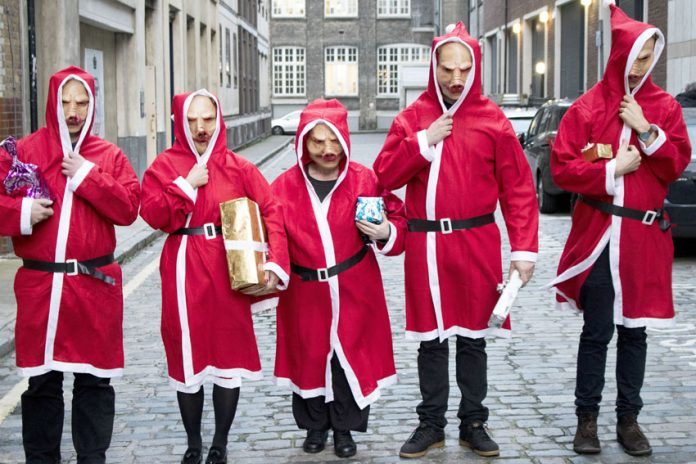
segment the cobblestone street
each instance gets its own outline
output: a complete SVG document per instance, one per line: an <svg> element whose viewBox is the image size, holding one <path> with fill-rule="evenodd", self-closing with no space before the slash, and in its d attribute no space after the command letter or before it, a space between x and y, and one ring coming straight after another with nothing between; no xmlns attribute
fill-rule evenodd
<svg viewBox="0 0 696 464"><path fill-rule="evenodd" d="M500 461L526 463L604 463L649 462L677 463L696 462L696 255L677 257L673 273L675 305L678 312L677 326L669 330L649 330L648 363L643 394L645 405L639 421L653 445L653 457L636 459L625 454L616 441L614 406L616 392L614 375L615 344L610 347L603 406L598 423L603 452L595 457L577 456L571 448L576 421L573 403L576 352L582 320L579 314L555 309L552 294L539 288L552 279L571 223L567 213L541 216L539 261L533 282L522 290L513 311L513 336L510 340L494 339L488 342L490 430L501 449ZM114 380L117 408L113 441L106 460L115 463L178 463L186 448L186 438L173 389L168 385L164 351L160 335L160 279L157 264L164 239L160 238L124 265L126 370L123 378ZM276 386L272 375L275 350L275 312L269 311L253 316L264 373L263 381L244 381L228 447L229 463L338 462L331 444L319 455L306 455L301 448L305 433L297 429L292 414L289 392ZM416 359L418 343L404 340L403 257L380 259L394 335L394 347L399 380L372 407L368 432L354 435L359 453L350 462L399 462L398 449L418 423L414 408L419 401ZM445 449L431 451L422 462L442 463L486 460L459 446L456 412L460 394L453 376L454 358L451 354L451 393ZM0 463L23 462L20 407L3 420L0 415ZM352 159L370 166L384 139L384 133L352 136ZM0 401L18 383L13 353L0 360ZM76 462L70 435L70 407L72 379L66 375L66 420L62 448L64 464ZM294 150L285 150L261 169L269 181L295 163ZM213 431L211 388L207 388L203 430L205 449L209 446ZM507 243L502 258L507 270L509 253ZM506 235L501 216L497 217L502 233Z"/></svg>

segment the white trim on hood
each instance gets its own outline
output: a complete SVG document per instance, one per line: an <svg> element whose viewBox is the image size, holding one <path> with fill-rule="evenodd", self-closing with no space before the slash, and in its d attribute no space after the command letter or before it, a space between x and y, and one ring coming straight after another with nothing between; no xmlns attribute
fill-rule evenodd
<svg viewBox="0 0 696 464"><path fill-rule="evenodd" d="M660 57L664 48L665 40L661 31L656 28L648 28L639 35L632 47L627 60L624 75L624 87L625 93L634 96L640 89L650 76ZM644 76L641 82L632 90L629 88L628 77L631 68L642 48L647 41L656 34L658 38L657 39L654 48L654 58L651 66Z"/></svg>
<svg viewBox="0 0 696 464"><path fill-rule="evenodd" d="M217 98L205 89L200 89L188 95L184 102L183 107L182 122L187 143L192 153L196 158L198 165L206 165L215 146L220 131L221 123L221 113ZM197 96L205 96L211 98L215 104L216 110L216 127L214 132L204 153L199 155L192 137L188 123L187 113L193 98Z"/></svg>
<svg viewBox="0 0 696 464"><path fill-rule="evenodd" d="M476 69L476 62L473 49L462 39L458 37L450 37L436 44L431 53L431 68L432 76L438 98L442 111L454 115L467 96L474 82L477 70ZM439 84L437 80L437 49L443 45L443 44L454 42L460 43L466 47L470 53L471 57L472 63L463 92L455 103L448 109L447 108L444 102Z"/></svg>

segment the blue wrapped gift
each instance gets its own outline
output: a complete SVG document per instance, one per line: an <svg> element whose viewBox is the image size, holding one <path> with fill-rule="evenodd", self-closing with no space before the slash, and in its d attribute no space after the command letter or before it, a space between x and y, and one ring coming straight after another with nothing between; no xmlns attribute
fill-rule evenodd
<svg viewBox="0 0 696 464"><path fill-rule="evenodd" d="M376 224L381 224L383 221L383 215L385 208L384 202L382 197L358 197L357 201L355 219L356 221L363 220Z"/></svg>

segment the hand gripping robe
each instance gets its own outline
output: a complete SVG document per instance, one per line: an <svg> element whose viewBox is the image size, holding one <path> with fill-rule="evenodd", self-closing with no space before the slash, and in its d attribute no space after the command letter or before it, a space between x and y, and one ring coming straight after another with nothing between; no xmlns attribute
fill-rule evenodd
<svg viewBox="0 0 696 464"><path fill-rule="evenodd" d="M274 271L287 286L289 265L279 206L272 198L268 184L256 167L227 148L225 128L217 99L205 90L177 95L173 99L175 144L159 155L144 175L141 216L153 227L170 234L165 243L160 262L162 285L162 313L161 332L167 357L170 382L179 392L196 393L204 383L211 382L226 388L240 387L242 378L257 379L261 378L261 368L251 316L253 297L231 290L223 238L221 234L208 238L204 235L173 235L180 228L197 228L209 223L221 227L220 203L245 196L258 203L267 231L269 254L265 269ZM214 100L217 110L217 125L206 151L198 156L186 117L192 98L198 95L207 96ZM195 163L207 165L210 181L204 186L194 190L185 178Z"/></svg>
<svg viewBox="0 0 696 464"><path fill-rule="evenodd" d="M418 99L395 118L382 150L374 164L375 171L382 184L393 190L406 185L406 210L409 219L442 220L463 220L495 212L499 200L507 228L512 250L511 260L536 261L538 216L535 194L529 167L512 127L497 105L481 95L480 67L481 59L478 43L468 35L463 24L458 23L452 32L433 40L430 74L427 89ZM509 319L500 329L488 327L488 321L499 295L495 289L502 279L500 233L495 223L449 233L433 232L409 232L406 241L405 274L406 302L406 338L424 341L436 339L444 340L454 335L476 338L492 335L510 336ZM448 109L436 79L437 49L447 42L457 42L467 47L474 59L461 97ZM426 129L446 111L453 116L453 133L435 146L427 146Z"/></svg>
<svg viewBox="0 0 696 464"><path fill-rule="evenodd" d="M273 194L282 202L290 256L293 263L311 269L329 268L355 255L365 245L354 220L358 196L383 197L392 231L388 242L383 245L372 245L360 262L326 281L304 281L294 272L287 290L281 293L277 311L277 343L275 375L280 385L286 385L303 398L326 396L326 402L333 401L330 359L336 355L344 371L357 406L363 409L379 397L381 388L392 384L396 379L390 325L380 271L373 249L383 254L396 255L403 251L405 228L402 202L380 186L373 171L351 160L346 108L335 100L315 100L303 111L296 138L297 166L280 175L272 184ZM345 155L340 166L340 174L332 191L321 202L306 174L305 167L311 160L306 152L306 138L310 130L320 123L328 126L340 141Z"/></svg>
<svg viewBox="0 0 696 464"><path fill-rule="evenodd" d="M654 66L664 46L664 38L661 32L652 26L631 19L612 4L612 49L603 79L573 104L562 119L552 153L551 166L554 181L562 188L595 200L645 211L662 208L669 184L678 177L690 160L690 147L680 107L674 99L652 82L649 69L641 83L631 90L627 78L630 68L646 41L656 35ZM671 288L671 271L673 247L670 231L662 232L657 221L648 226L640 221L603 213L578 200L573 216L572 228L558 267L558 277L548 285L554 286L559 304L579 309L579 294L592 266L608 243L614 294L614 323L630 327L664 327L672 324L674 315ZM614 179L616 160L602 160L592 163L582 160L581 151L589 142L610 144L615 155L623 138L641 151L641 164L637 171ZM620 119L618 112L622 99L625 94L631 94L641 107L646 118L658 133L657 139L648 147L638 140L635 132Z"/></svg>
<svg viewBox="0 0 696 464"><path fill-rule="evenodd" d="M49 85L46 113L46 126L17 142L17 154L21 161L38 165L42 171L53 199L53 216L31 227L31 199L10 198L0 185L0 234L12 236L15 252L20 258L48 262L84 261L113 254L116 243L114 225L130 225L137 217L140 189L137 177L127 158L118 147L90 133L94 117L95 103L93 77L80 68L70 66L52 76ZM88 275L72 275L19 268L14 288L17 301L16 340L16 361L24 376L36 376L52 370L67 372L87 373L104 378L121 375L124 363L122 332L123 305L121 271L120 266L115 262L97 269L115 280L115 286ZM76 144L72 146L62 107L62 91L64 84L72 79L79 81L86 87L89 99L87 118ZM61 172L61 162L69 152L80 153L86 160L73 178L66 178ZM12 161L3 151L0 155L0 179L4 179Z"/></svg>

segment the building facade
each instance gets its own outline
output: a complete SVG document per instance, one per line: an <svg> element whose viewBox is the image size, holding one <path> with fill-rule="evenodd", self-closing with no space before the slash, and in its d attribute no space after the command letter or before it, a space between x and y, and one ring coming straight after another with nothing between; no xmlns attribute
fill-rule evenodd
<svg viewBox="0 0 696 464"><path fill-rule="evenodd" d="M272 0L270 32L271 38L271 99L274 118L302 108L309 102L319 97L339 99L348 109L350 130L366 130L388 128L400 108L400 69L406 65L428 63L431 41L444 19L441 3L430 0Z"/></svg>
<svg viewBox="0 0 696 464"><path fill-rule="evenodd" d="M482 46L484 58L484 92L503 102L505 94L517 95L521 100L537 103L550 98L576 98L590 88L602 77L611 46L611 35L609 10L601 0L469 0L469 11L472 27ZM694 69L691 61L696 54L694 43L696 4L690 0L617 0L616 4L633 18L650 23L661 29L667 40L667 49L653 71L653 80L672 94L684 88L686 69ZM668 80L668 65L671 76Z"/></svg>

